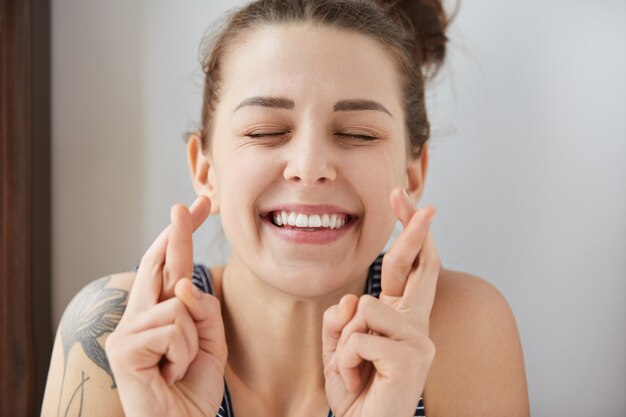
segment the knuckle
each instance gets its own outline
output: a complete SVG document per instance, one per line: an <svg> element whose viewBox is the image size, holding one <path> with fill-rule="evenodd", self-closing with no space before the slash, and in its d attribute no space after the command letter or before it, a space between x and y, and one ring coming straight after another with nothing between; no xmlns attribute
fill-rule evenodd
<svg viewBox="0 0 626 417"><path fill-rule="evenodd" d="M422 336L418 341L416 348L419 353L418 358L419 356L420 364L431 364L435 358L436 352L436 347L433 341L429 337Z"/></svg>
<svg viewBox="0 0 626 417"><path fill-rule="evenodd" d="M179 324L175 323L166 327L165 334L166 339L170 341L176 340L176 339L180 337L180 329Z"/></svg>
<svg viewBox="0 0 626 417"><path fill-rule="evenodd" d="M399 268L400 258L396 253L397 252L389 251L384 256L382 262L382 268L388 268L395 269Z"/></svg>
<svg viewBox="0 0 626 417"><path fill-rule="evenodd" d="M358 308L357 313L358 315L358 310L371 308L377 301L378 300L374 297L368 294L365 294L359 297Z"/></svg>
<svg viewBox="0 0 626 417"><path fill-rule="evenodd" d="M182 318L184 318L187 314L187 309L183 303L180 299L174 297L173 299L172 297L171 307L172 311L175 315L175 317Z"/></svg>
<svg viewBox="0 0 626 417"><path fill-rule="evenodd" d="M348 337L346 341L345 345L349 347L353 347L361 342L364 335L363 333L357 332L352 332Z"/></svg>

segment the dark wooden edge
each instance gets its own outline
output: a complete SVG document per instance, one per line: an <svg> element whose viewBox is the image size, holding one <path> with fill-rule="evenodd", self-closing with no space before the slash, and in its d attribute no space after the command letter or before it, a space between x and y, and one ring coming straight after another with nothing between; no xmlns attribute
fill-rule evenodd
<svg viewBox="0 0 626 417"><path fill-rule="evenodd" d="M50 300L50 89L49 53L50 25L49 0L0 0L0 194L1 198L0 213L0 357L0 416L34 416L39 414L52 343Z"/></svg>
<svg viewBox="0 0 626 417"><path fill-rule="evenodd" d="M51 144L51 56L50 58L51 26L50 0L33 0L31 40L32 48L32 81L31 130L32 134L31 151L31 185L32 189L31 200L31 271L34 285L31 289L33 320L32 324L34 347L34 415L39 416L49 365L53 341L51 297L51 279L52 275L51 262Z"/></svg>

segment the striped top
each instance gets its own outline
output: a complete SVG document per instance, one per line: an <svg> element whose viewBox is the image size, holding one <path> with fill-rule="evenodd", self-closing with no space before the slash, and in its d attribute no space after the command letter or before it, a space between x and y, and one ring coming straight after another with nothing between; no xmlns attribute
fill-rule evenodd
<svg viewBox="0 0 626 417"><path fill-rule="evenodd" d="M381 291L381 269L383 254L380 254L370 267L367 280L365 292L366 293L378 298ZM209 269L205 266L200 264L195 264L192 280L195 286L204 292L212 294L214 293ZM224 397L218 412L217 417L235 417L228 388L225 381L224 392ZM419 396L418 404L415 411L414 416L425 416L425 411L422 396ZM329 409L327 417L334 417L333 411Z"/></svg>

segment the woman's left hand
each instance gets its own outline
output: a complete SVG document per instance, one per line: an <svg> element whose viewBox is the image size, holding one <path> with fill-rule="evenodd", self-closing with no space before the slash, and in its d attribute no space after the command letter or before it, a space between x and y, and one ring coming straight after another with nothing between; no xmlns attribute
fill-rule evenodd
<svg viewBox="0 0 626 417"><path fill-rule="evenodd" d="M334 415L338 417L393 416L413 416L435 354L435 347L429 336L429 322L441 263L428 227L436 211L430 206L417 211L401 190L394 190L390 197L392 207L403 225L404 230L383 258L381 283L382 289L379 300L367 294L358 298L353 295L345 295L338 304L331 307L324 313L323 330L323 354L326 396Z"/></svg>

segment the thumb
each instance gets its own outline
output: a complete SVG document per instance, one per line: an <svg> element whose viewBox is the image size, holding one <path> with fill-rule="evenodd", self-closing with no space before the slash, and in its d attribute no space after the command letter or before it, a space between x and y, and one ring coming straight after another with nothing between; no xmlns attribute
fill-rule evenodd
<svg viewBox="0 0 626 417"><path fill-rule="evenodd" d="M339 303L330 307L325 311L323 319L322 332L323 361L325 372L330 366L334 366L334 363L331 363L336 350L340 335L343 329L349 322L355 314L358 302L358 298L352 294L348 294L343 296Z"/></svg>

